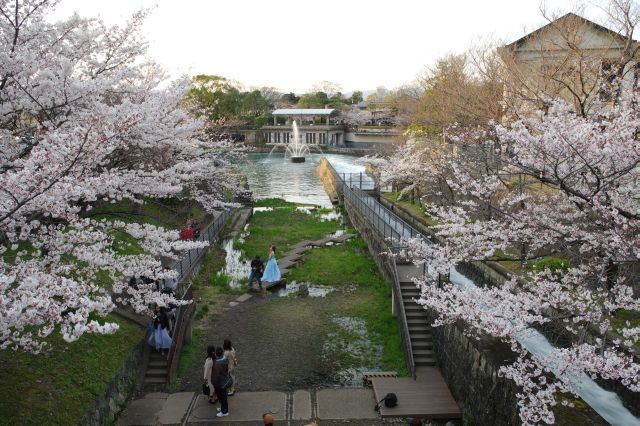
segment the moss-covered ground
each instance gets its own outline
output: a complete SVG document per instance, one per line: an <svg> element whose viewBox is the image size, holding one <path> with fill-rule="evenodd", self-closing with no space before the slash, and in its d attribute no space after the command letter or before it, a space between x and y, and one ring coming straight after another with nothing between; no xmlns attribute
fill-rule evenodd
<svg viewBox="0 0 640 426"><path fill-rule="evenodd" d="M406 375L400 335L396 320L391 313L391 287L380 275L364 241L356 238L343 244L313 249L305 253L303 261L291 270L287 280L331 287L333 291L324 297L305 297L296 293L282 297L278 292L259 294L233 308L227 303L238 296L213 277L224 265L224 253L210 252L196 280L197 309L193 344L187 346L181 360L179 390L192 390L200 384L206 345L220 345L227 337L233 341L242 365L237 369L238 388L244 391L255 390L308 388L318 386L353 385L358 373L367 370L394 370ZM249 223L249 235L242 241L236 240L236 247L252 255L254 250L261 254L266 250L269 241L283 248L281 254L299 241L318 239L339 229L339 221L322 221L318 212L309 214L298 210L294 204L274 199L261 201L260 206L274 208L269 211L257 211Z"/></svg>
<svg viewBox="0 0 640 426"><path fill-rule="evenodd" d="M48 340L48 349L38 355L21 352L0 351L0 393L2 400L0 404L0 425L65 425L78 424L88 410L92 408L98 396L106 390L108 382L131 354L133 349L143 338L145 330L141 327L111 315L106 319L120 324L118 332L112 335L84 335L78 341L70 343L65 342L58 333L52 334Z"/></svg>
<svg viewBox="0 0 640 426"><path fill-rule="evenodd" d="M76 342L68 343L63 340L59 332L55 331L48 339L44 353L37 355L7 350L0 353L0 425L57 425L78 424L87 411L93 407L97 397L106 390L108 383L144 336L144 329L112 314L106 319L120 324L120 328L114 335L84 335ZM119 220L126 222L148 223L172 229L176 229L183 225L189 217L205 219L207 214L197 203L170 199L148 200L143 205L135 205L129 201L98 204L86 215L95 219ZM142 250L135 240L124 232L114 231L114 249L122 255L139 254ZM11 261L12 251L7 251L3 255L7 261ZM110 282L106 277L102 285L108 286Z"/></svg>
<svg viewBox="0 0 640 426"><path fill-rule="evenodd" d="M277 248L277 252L279 256L290 250L292 245L304 240L317 240L339 229L339 222L335 220L320 220L320 212L306 212L298 209L296 204L279 199L265 199L257 202L256 207L262 207L273 208L268 211L255 211L249 225L249 235L243 240L236 240L233 247L243 252L244 258L253 258L256 254L266 258L269 245L274 244Z"/></svg>

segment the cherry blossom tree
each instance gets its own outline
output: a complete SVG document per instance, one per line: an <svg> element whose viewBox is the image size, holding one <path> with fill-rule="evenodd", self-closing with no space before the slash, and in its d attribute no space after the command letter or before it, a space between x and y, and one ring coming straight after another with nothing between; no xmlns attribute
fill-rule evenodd
<svg viewBox="0 0 640 426"><path fill-rule="evenodd" d="M142 204L147 197L172 197L197 199L210 213L226 205L221 193L239 187L236 176L229 172L228 146L197 140L199 124L179 108L188 84L187 80L167 83L159 67L144 58L146 45L139 32L146 13L135 13L126 25L109 27L99 20L73 16L61 22L51 23L46 18L58 2L45 0L0 0L0 347L41 351L46 337L57 329L68 342L78 339L83 333L112 333L118 326L100 319L118 303L129 303L140 313L152 302L169 303L172 298L156 293L151 285L140 285L137 290L121 284L125 277L144 275L153 279L173 274L161 272L159 257L176 257L179 252L204 243L179 241L177 232L155 226L92 218L88 213L97 202L131 201ZM117 230L133 236L146 251L141 255L119 255L112 244Z"/></svg>
<svg viewBox="0 0 640 426"><path fill-rule="evenodd" d="M636 356L640 335L640 328L615 320L621 311L640 311L638 280L634 272L640 258L640 147L637 131L640 126L637 93L632 93L608 111L596 116L582 116L574 113L573 106L560 101L552 102L550 110L503 126L492 124L492 132L482 132L477 140L471 141L468 135L456 138L458 149L455 155L448 153L435 157L444 164L435 167L421 155L415 155L416 146L403 147L381 173L410 184L436 187L443 179L454 196L445 203L431 205L429 213L438 218L440 225L434 226L441 243L435 244L419 240L406 240L406 255L419 264L428 264L428 273L416 283L421 287L420 305L437 313L436 326L463 320L469 333L487 335L509 342L518 356L516 363L501 368L502 375L514 380L519 387L520 415L524 424L553 423L558 391L577 394L576 377L583 373L595 378L615 380L633 392L640 392L640 364ZM495 260L518 260L525 264L550 257L565 259L562 268L539 267L526 269L499 287L463 287L453 284L438 286L438 274L446 275L457 265L465 262ZM552 324L561 327L571 343L546 356L534 354L522 343L530 329L547 327Z"/></svg>

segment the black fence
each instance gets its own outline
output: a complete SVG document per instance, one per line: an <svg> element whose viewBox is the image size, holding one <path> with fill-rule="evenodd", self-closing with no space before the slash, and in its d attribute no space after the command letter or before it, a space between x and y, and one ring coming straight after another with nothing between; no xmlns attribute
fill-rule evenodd
<svg viewBox="0 0 640 426"><path fill-rule="evenodd" d="M176 261L171 267L178 272L178 282L182 283L191 271L201 256L208 248L204 247L205 248L196 248L187 251L180 260ZM215 239L220 230L223 228L226 221L233 213L234 209L224 210L206 229L201 232L196 241L207 241L211 244Z"/></svg>

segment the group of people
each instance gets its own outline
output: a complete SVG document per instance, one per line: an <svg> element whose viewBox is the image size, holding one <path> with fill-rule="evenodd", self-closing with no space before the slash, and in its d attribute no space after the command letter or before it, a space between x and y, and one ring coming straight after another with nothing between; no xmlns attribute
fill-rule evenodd
<svg viewBox="0 0 640 426"><path fill-rule="evenodd" d="M253 281L256 280L260 289L262 289L262 282L276 282L281 280L281 274L276 259L276 245L270 245L269 247L268 258L266 268L259 255L256 255L254 259L251 262L251 272L249 278L249 289L253 289Z"/></svg>
<svg viewBox="0 0 640 426"><path fill-rule="evenodd" d="M224 417L228 415L228 397L235 394L236 379L234 373L235 366L239 364L238 358L230 340L225 338L222 347L208 346L204 367L204 385L203 389L208 391L208 399L209 403L214 404L219 401L221 406L218 409L217 417Z"/></svg>
<svg viewBox="0 0 640 426"><path fill-rule="evenodd" d="M137 290L139 285L144 284L155 284L155 290L163 293L170 294L174 294L178 286L178 278L169 278L169 277L160 279L160 278L154 280L145 276L140 276L136 278L134 275L129 278L128 285L133 288ZM171 273L172 269L168 266L164 266L164 273Z"/></svg>
<svg viewBox="0 0 640 426"><path fill-rule="evenodd" d="M199 236L199 226L197 222L193 219L189 218L184 226L181 227L179 235L181 240L196 240Z"/></svg>

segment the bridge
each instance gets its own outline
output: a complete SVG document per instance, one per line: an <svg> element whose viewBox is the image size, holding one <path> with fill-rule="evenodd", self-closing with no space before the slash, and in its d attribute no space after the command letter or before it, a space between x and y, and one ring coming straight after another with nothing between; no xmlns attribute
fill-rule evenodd
<svg viewBox="0 0 640 426"><path fill-rule="evenodd" d="M422 276L423 270L394 256L380 256L384 252L396 252L402 249L401 238L429 238L422 234L376 200L370 193L375 191L376 184L369 175L361 173L338 173L327 160L323 158L323 166L328 170L338 196L343 202L351 220L369 245L379 266L392 283L393 309L399 321L406 363L410 377L398 378L389 377L371 378L376 399L381 400L389 392L395 393L398 397L398 405L392 408L380 407L381 417L409 417L429 419L448 419L461 418L461 412L437 367L433 349L433 340L426 310L416 302L421 292L412 279Z"/></svg>

